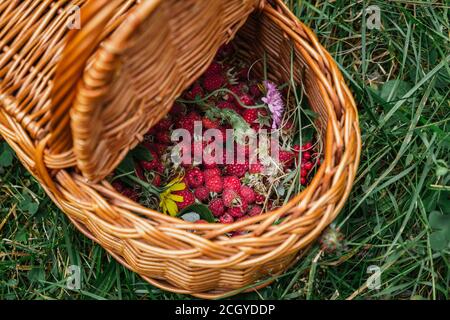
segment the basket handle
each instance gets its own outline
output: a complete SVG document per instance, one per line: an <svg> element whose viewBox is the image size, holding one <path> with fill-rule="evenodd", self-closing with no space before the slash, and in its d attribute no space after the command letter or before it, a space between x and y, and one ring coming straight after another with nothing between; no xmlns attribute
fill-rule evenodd
<svg viewBox="0 0 450 320"><path fill-rule="evenodd" d="M69 31L67 38L67 43L63 50L60 61L56 70L53 86L51 92L51 106L52 118L50 122L51 137L48 141L51 151L57 153L66 151L67 146L71 145L70 123L69 111L75 98L76 88L90 57L103 39L107 25L117 12L117 8L123 3L123 0L88 0L86 4L81 8L81 28Z"/></svg>

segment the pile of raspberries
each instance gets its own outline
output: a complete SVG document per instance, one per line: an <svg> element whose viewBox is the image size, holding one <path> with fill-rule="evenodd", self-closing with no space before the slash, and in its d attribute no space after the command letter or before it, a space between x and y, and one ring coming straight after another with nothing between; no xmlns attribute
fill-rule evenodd
<svg viewBox="0 0 450 320"><path fill-rule="evenodd" d="M263 208L267 211L274 208L271 200L266 195L258 193L251 187L245 183L249 175L258 175L262 173L263 167L260 163L248 164L248 158L246 164L182 164L186 189L173 193L183 197L183 202L176 202L180 211L195 203L206 204L219 223L228 224L262 214ZM148 149L152 156L152 161L141 161L136 164L136 176L161 188L167 182L167 171L163 159L173 145L171 138L172 131L179 128L186 129L193 135L195 121L201 121L204 130L211 129L218 129L222 131L224 136L227 129L231 129L231 125L223 122L206 117L195 104L188 104L176 102L169 114L153 127L147 134L142 145ZM233 59L228 59L235 53L232 45L225 45L220 49L216 58L203 75L180 97L185 100L194 101L222 88L226 88L234 93L244 105L253 106L260 102L263 94L257 81L252 80L252 74L248 66L241 64L237 66ZM316 156L313 150L313 142L308 142L301 146L296 144L288 150L280 150L279 155L282 166L287 170L296 168L300 152L302 157L300 183L306 186L313 169L317 163L313 160ZM253 109L244 108L232 94L219 94L208 100L221 109L231 109L235 111L256 131L261 128L270 130L269 126L260 124L258 119L269 116L265 108ZM112 184L117 190L134 201L139 201L139 188L127 188L120 181L116 181ZM191 150L205 147L205 142L198 143L193 141ZM208 223L200 219L197 223Z"/></svg>

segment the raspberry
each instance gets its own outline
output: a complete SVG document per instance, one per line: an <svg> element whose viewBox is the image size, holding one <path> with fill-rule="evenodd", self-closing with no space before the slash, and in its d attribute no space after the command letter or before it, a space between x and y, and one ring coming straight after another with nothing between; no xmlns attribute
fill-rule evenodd
<svg viewBox="0 0 450 320"><path fill-rule="evenodd" d="M208 68L205 72L204 75L207 77L214 75L220 74L223 72L223 68L221 64L217 62L213 62Z"/></svg>
<svg viewBox="0 0 450 320"><path fill-rule="evenodd" d="M247 186L242 186L239 193L242 199L243 199L249 204L255 203L256 197L255 193L253 189Z"/></svg>
<svg viewBox="0 0 450 320"><path fill-rule="evenodd" d="M245 109L245 110L242 115L243 119L249 124L253 124L258 118L258 113L256 109Z"/></svg>
<svg viewBox="0 0 450 320"><path fill-rule="evenodd" d="M185 98L188 100L194 100L198 98L203 98L204 96L203 88L197 83L195 83L192 87L190 91L187 94L186 92Z"/></svg>
<svg viewBox="0 0 450 320"><path fill-rule="evenodd" d="M230 207L234 206L239 199L240 199L238 194L236 191L226 188L228 189L225 189L222 196L223 196L223 200L224 204L226 207Z"/></svg>
<svg viewBox="0 0 450 320"><path fill-rule="evenodd" d="M194 194L197 199L202 202L206 201L209 197L209 191L206 187L202 186L200 186L195 190Z"/></svg>
<svg viewBox="0 0 450 320"><path fill-rule="evenodd" d="M302 155L302 157L306 160L310 160L311 158L311 153L309 152L304 152Z"/></svg>
<svg viewBox="0 0 450 320"><path fill-rule="evenodd" d="M265 196L261 194L256 194L255 199L256 203L261 204L265 202Z"/></svg>
<svg viewBox="0 0 450 320"><path fill-rule="evenodd" d="M298 145L294 145L293 148L293 152L297 155L299 154L302 149L302 148L301 146L297 144Z"/></svg>
<svg viewBox="0 0 450 320"><path fill-rule="evenodd" d="M220 217L221 216L225 213L225 209L223 200L219 198L212 200L209 205L209 208L214 216L216 217Z"/></svg>
<svg viewBox="0 0 450 320"><path fill-rule="evenodd" d="M306 186L307 182L306 178L302 177L301 177L300 181L301 185Z"/></svg>
<svg viewBox="0 0 450 320"><path fill-rule="evenodd" d="M301 171L301 177L306 177L308 174L308 170L307 170L304 168L302 168Z"/></svg>
<svg viewBox="0 0 450 320"><path fill-rule="evenodd" d="M234 218L229 214L227 213L223 215L219 218L219 222L223 224L230 224L234 222Z"/></svg>
<svg viewBox="0 0 450 320"><path fill-rule="evenodd" d="M205 181L205 185L207 189L211 192L213 192L220 193L223 189L223 181L221 177L219 176L213 176L211 177Z"/></svg>
<svg viewBox="0 0 450 320"><path fill-rule="evenodd" d="M308 171L310 171L313 167L313 163L308 161L308 162L305 163L302 167Z"/></svg>
<svg viewBox="0 0 450 320"><path fill-rule="evenodd" d="M295 154L291 152L282 150L279 153L279 159L282 164L286 167L290 167L294 162L294 160Z"/></svg>
<svg viewBox="0 0 450 320"><path fill-rule="evenodd" d="M252 174L258 174L262 172L264 167L261 163L257 163L255 164L250 164L249 167L249 173Z"/></svg>
<svg viewBox="0 0 450 320"><path fill-rule="evenodd" d="M183 201L181 202L177 202L178 209L181 210L195 203L195 198L193 194L188 190L183 190L174 192L175 195L178 195L183 197Z"/></svg>
<svg viewBox="0 0 450 320"><path fill-rule="evenodd" d="M188 171L186 175L186 180L188 184L189 187L193 189L201 186L204 182L204 176L202 172L201 172L199 168L192 168L194 169Z"/></svg>
<svg viewBox="0 0 450 320"><path fill-rule="evenodd" d="M234 218L240 218L244 216L244 212L241 207L233 207L229 209L228 209L227 213L230 215Z"/></svg>
<svg viewBox="0 0 450 320"><path fill-rule="evenodd" d="M226 170L229 175L234 175L240 178L241 177L243 177L247 171L248 166L245 164L229 164L226 166Z"/></svg>
<svg viewBox="0 0 450 320"><path fill-rule="evenodd" d="M152 150L150 150L150 152L152 156L152 160L150 161L140 161L140 165L144 170L148 171L157 170L160 166L161 165L159 159L159 158L156 152Z"/></svg>
<svg viewBox="0 0 450 320"><path fill-rule="evenodd" d="M204 170L203 174L204 174L205 181L207 181L213 177L217 176L219 177L221 176L221 172L220 169L216 168L210 168L212 169L208 169Z"/></svg>
<svg viewBox="0 0 450 320"><path fill-rule="evenodd" d="M214 121L206 117L204 117L202 121L204 129L215 129L219 128L220 124L220 121L216 120Z"/></svg>
<svg viewBox="0 0 450 320"><path fill-rule="evenodd" d="M228 189L234 190L235 192L239 192L241 188L241 183L238 177L234 176L226 176L225 178L224 176L223 182L224 186Z"/></svg>
<svg viewBox="0 0 450 320"><path fill-rule="evenodd" d="M201 116L197 113L196 112L192 112L187 115L187 116L180 119L178 125L179 128L184 129L188 131L192 134L194 131L196 121L200 121L202 120Z"/></svg>
<svg viewBox="0 0 450 320"><path fill-rule="evenodd" d="M212 92L219 89L225 84L225 80L223 76L219 74L214 74L204 78L203 83L203 85L206 91L211 92Z"/></svg>
<svg viewBox="0 0 450 320"><path fill-rule="evenodd" d="M195 220L195 224L208 224L209 222L205 220L201 219L200 219L196 221Z"/></svg>
<svg viewBox="0 0 450 320"><path fill-rule="evenodd" d="M254 101L249 95L245 94L243 95L241 95L240 98L241 103L245 105L246 106L253 106L255 104Z"/></svg>
<svg viewBox="0 0 450 320"><path fill-rule="evenodd" d="M248 211L248 215L251 217L259 215L262 213L262 208L259 206L256 205L254 206Z"/></svg>

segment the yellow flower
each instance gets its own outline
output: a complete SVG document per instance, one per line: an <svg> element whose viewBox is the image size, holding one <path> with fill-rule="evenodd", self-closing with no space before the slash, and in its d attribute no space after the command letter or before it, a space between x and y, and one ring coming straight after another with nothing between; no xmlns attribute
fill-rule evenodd
<svg viewBox="0 0 450 320"><path fill-rule="evenodd" d="M183 177L177 177L170 182L166 187L164 191L160 195L160 206L164 214L168 214L172 216L176 216L179 210L176 202L182 202L184 201L183 197L178 195L172 194L172 192L181 191L186 189L186 185L183 181L182 183Z"/></svg>

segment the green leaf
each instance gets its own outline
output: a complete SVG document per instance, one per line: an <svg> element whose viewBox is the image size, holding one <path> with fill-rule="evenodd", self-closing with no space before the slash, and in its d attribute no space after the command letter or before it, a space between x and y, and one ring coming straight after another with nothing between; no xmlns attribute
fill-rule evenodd
<svg viewBox="0 0 450 320"><path fill-rule="evenodd" d="M35 201L32 198L28 193L24 192L22 195L23 199L20 201L19 205L19 209L23 211L23 212L27 212L32 215L33 215L37 212L39 208L39 204Z"/></svg>
<svg viewBox="0 0 450 320"><path fill-rule="evenodd" d="M439 231L436 231L430 234L430 245L433 250L437 251L441 251L446 249L450 244L449 240L443 230Z"/></svg>
<svg viewBox="0 0 450 320"><path fill-rule="evenodd" d="M139 145L139 146L132 150L131 153L132 157L137 161L149 161L149 162L153 160L153 157L149 149L143 146L144 145Z"/></svg>
<svg viewBox="0 0 450 320"><path fill-rule="evenodd" d="M189 206L179 212L178 217L184 216L182 215L192 212L199 214L201 218L202 219L206 221L211 223L215 222L215 218L210 210L206 205L202 204L194 204L190 206Z"/></svg>
<svg viewBox="0 0 450 320"><path fill-rule="evenodd" d="M384 100L388 102L402 98L404 96L411 90L412 86L411 84L405 81L396 79L398 80L391 80L383 84L382 89L381 87L380 97Z"/></svg>
<svg viewBox="0 0 450 320"><path fill-rule="evenodd" d="M2 143L0 146L0 167L6 168L4 167L9 167L12 165L14 157L14 153L12 149L6 143Z"/></svg>
<svg viewBox="0 0 450 320"><path fill-rule="evenodd" d="M438 211L432 211L429 216L429 224L433 229L442 230L449 230L449 235L450 233L450 215L444 215Z"/></svg>
<svg viewBox="0 0 450 320"><path fill-rule="evenodd" d="M134 172L135 166L135 165L132 154L128 153L127 155L118 167L119 171L126 173L133 172Z"/></svg>

